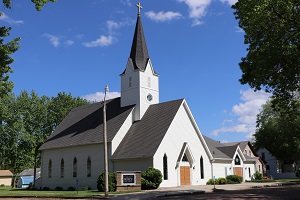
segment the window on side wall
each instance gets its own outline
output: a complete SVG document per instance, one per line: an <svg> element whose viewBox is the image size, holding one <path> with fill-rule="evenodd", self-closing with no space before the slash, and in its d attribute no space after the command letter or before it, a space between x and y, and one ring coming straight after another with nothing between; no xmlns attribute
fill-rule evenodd
<svg viewBox="0 0 300 200"><path fill-rule="evenodd" d="M167 158L166 154L164 154L163 161L163 174L164 180L168 180L168 165Z"/></svg>
<svg viewBox="0 0 300 200"><path fill-rule="evenodd" d="M51 178L52 176L52 161L50 158L48 165L48 178Z"/></svg>
<svg viewBox="0 0 300 200"><path fill-rule="evenodd" d="M88 157L87 162L87 177L91 177L91 161L90 157Z"/></svg>
<svg viewBox="0 0 300 200"><path fill-rule="evenodd" d="M77 177L77 161L76 156L73 160L73 177Z"/></svg>
<svg viewBox="0 0 300 200"><path fill-rule="evenodd" d="M64 159L61 159L60 168L60 178L64 178Z"/></svg>

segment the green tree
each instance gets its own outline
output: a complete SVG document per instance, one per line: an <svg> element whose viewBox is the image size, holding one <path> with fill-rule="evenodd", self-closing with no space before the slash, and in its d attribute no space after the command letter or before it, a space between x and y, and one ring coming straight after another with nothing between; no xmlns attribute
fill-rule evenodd
<svg viewBox="0 0 300 200"><path fill-rule="evenodd" d="M282 106L287 105L291 102L295 94L300 88L300 64L299 60L300 54L300 0L258 0L254 1L244 0L240 0L233 6L235 18L239 21L239 27L245 31L244 42L248 46L246 55L239 64L243 74L239 81L243 84L249 84L252 89L259 90L264 89L268 92L273 93L277 100Z"/></svg>
<svg viewBox="0 0 300 200"><path fill-rule="evenodd" d="M298 97L293 99L293 103L297 109L293 109L293 112L286 111L286 109L278 108L276 103L274 106L273 100L266 103L263 107L262 111L258 114L257 119L257 127L256 131L254 135L256 140L255 145L256 148L263 147L267 149L273 155L282 160L300 160L300 98Z"/></svg>
<svg viewBox="0 0 300 200"><path fill-rule="evenodd" d="M31 0L35 5L36 10L41 11L42 7L49 2L56 2L56 0ZM12 0L3 0L3 3L6 8L11 9L11 6L13 2Z"/></svg>
<svg viewBox="0 0 300 200"><path fill-rule="evenodd" d="M39 97L33 90L30 94L26 91L22 91L19 96L17 96L11 93L0 99L0 106L1 110L0 115L0 169L10 169L15 175L19 173L24 169L33 168L35 169L40 166L41 160L40 152L38 150L41 145L55 129L56 127L74 107L87 104L87 101L79 98L72 97L71 94L60 93L55 97L50 98L46 96Z"/></svg>
<svg viewBox="0 0 300 200"><path fill-rule="evenodd" d="M4 38L8 36L11 29L3 26L1 27L0 28L0 98L4 97L4 96L12 91L13 87L13 82L9 81L9 73L12 73L13 71L10 65L14 60L13 59L13 58L9 56L19 49L19 42L20 38L17 38L13 40L6 43L4 42ZM1 17L2 13L0 13Z"/></svg>

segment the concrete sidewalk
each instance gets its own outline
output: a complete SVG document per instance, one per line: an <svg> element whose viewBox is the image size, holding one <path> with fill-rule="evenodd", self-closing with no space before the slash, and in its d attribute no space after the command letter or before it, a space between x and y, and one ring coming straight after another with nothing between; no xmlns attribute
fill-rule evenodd
<svg viewBox="0 0 300 200"><path fill-rule="evenodd" d="M163 188L159 188L155 190L144 191L135 193L124 194L111 196L111 198L118 199L152 199L161 197L172 196L182 196L194 194L208 193L213 192L218 192L232 190L243 190L248 189L255 188L274 187L283 185L294 184L292 183L281 183L277 182L267 183L262 183L244 182L246 183L236 184L216 185L214 189L214 185L210 185L190 186L168 187Z"/></svg>

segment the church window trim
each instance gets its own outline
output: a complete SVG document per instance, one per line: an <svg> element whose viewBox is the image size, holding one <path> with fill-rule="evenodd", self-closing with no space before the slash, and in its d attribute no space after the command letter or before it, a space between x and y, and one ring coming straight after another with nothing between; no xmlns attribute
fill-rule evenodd
<svg viewBox="0 0 300 200"><path fill-rule="evenodd" d="M200 178L203 179L204 179L204 169L203 158L201 155L200 162Z"/></svg>
<svg viewBox="0 0 300 200"><path fill-rule="evenodd" d="M50 158L48 165L48 178L51 178L52 176L52 161Z"/></svg>
<svg viewBox="0 0 300 200"><path fill-rule="evenodd" d="M164 154L163 159L163 176L164 180L168 180L168 165L167 156L168 155Z"/></svg>
<svg viewBox="0 0 300 200"><path fill-rule="evenodd" d="M91 177L91 160L90 155L87 160L87 177Z"/></svg>
<svg viewBox="0 0 300 200"><path fill-rule="evenodd" d="M60 164L60 178L64 178L64 160L62 157Z"/></svg>
<svg viewBox="0 0 300 200"><path fill-rule="evenodd" d="M76 156L73 160L73 177L77 177L77 159Z"/></svg>
<svg viewBox="0 0 300 200"><path fill-rule="evenodd" d="M238 155L237 154L234 160L235 165L241 165L241 161Z"/></svg>

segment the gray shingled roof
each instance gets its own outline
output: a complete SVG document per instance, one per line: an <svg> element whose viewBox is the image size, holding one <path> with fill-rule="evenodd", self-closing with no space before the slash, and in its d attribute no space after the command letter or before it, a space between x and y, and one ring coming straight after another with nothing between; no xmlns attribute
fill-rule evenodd
<svg viewBox="0 0 300 200"><path fill-rule="evenodd" d="M223 143L224 145L229 146L239 146L242 151L244 151L247 145L248 145L248 141L243 141L239 142L235 142L227 143Z"/></svg>
<svg viewBox="0 0 300 200"><path fill-rule="evenodd" d="M130 55L131 60L132 58L133 64L135 69L138 69L144 71L146 67L147 62L149 58L149 56L145 38L143 29L142 24L142 22L139 15L137 18L135 30Z"/></svg>
<svg viewBox="0 0 300 200"><path fill-rule="evenodd" d="M142 24L141 17L138 15L133 39L132 44L130 55L131 63L132 64L134 69L137 69L141 71L145 71L146 66L150 58L149 56L145 38ZM122 74L125 74L126 70L127 69L125 69ZM156 74L157 76L157 74L154 70L154 74Z"/></svg>
<svg viewBox="0 0 300 200"><path fill-rule="evenodd" d="M179 108L183 101L183 99L176 100L152 105L151 104L144 115L141 120L134 123L112 156L112 159L119 159L142 158L146 158L153 157L160 144L171 124Z"/></svg>
<svg viewBox="0 0 300 200"><path fill-rule="evenodd" d="M215 158L232 159L237 148L237 146L226 146L222 143L216 141L204 135L203 136L203 137L214 159Z"/></svg>
<svg viewBox="0 0 300 200"><path fill-rule="evenodd" d="M100 103L96 103L78 107L72 110L56 129L49 137L45 143L40 147L40 151L41 150L64 147L82 145L88 144L103 143L103 105L100 101ZM135 106L120 107L120 98L115 98L107 101L107 124L108 142L110 142L114 137L134 107Z"/></svg>

